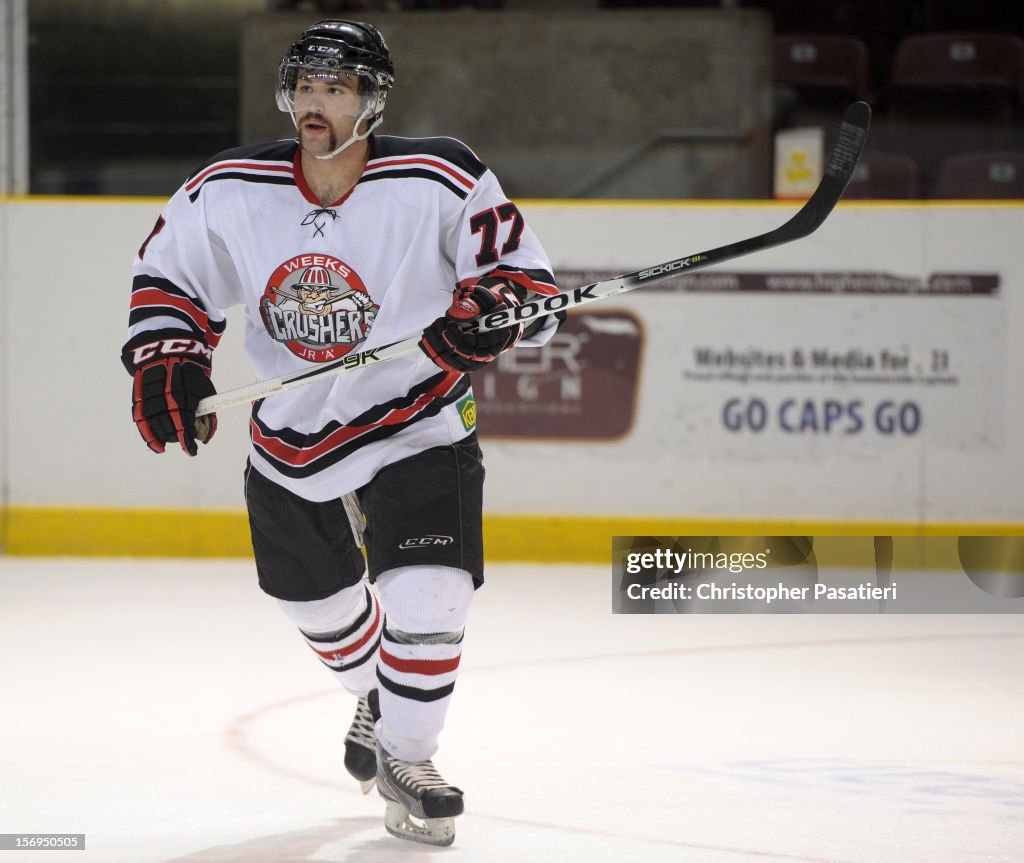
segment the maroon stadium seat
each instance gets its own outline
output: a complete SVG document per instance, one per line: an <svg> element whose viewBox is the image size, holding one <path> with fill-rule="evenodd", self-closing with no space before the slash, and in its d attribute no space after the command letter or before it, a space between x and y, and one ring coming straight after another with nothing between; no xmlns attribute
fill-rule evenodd
<svg viewBox="0 0 1024 863"><path fill-rule="evenodd" d="M867 48L861 40L855 37L835 34L796 33L775 36L773 42L773 81L777 84L787 85L796 89L823 93L829 91L864 100L869 100L868 69L869 65Z"/></svg>
<svg viewBox="0 0 1024 863"><path fill-rule="evenodd" d="M897 44L889 88L894 95L911 92L969 91L1002 93L1013 103L1024 102L1024 40L1017 36L1004 33L963 31L920 34L906 37Z"/></svg>
<svg viewBox="0 0 1024 863"><path fill-rule="evenodd" d="M947 158L941 165L934 192L934 197L962 199L966 198L991 199L1024 198L1024 151L993 151L987 152L963 154Z"/></svg>
<svg viewBox="0 0 1024 863"><path fill-rule="evenodd" d="M864 151L844 196L848 199L911 199L920 197L918 166L914 159L905 155L885 153L870 149Z"/></svg>

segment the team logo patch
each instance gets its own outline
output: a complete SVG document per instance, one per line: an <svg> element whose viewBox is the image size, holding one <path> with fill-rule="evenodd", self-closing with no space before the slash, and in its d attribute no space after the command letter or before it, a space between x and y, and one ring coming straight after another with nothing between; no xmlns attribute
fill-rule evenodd
<svg viewBox="0 0 1024 863"><path fill-rule="evenodd" d="M475 398L471 395L467 395L457 403L457 409L466 431L470 431L475 427L476 423L477 408Z"/></svg>
<svg viewBox="0 0 1024 863"><path fill-rule="evenodd" d="M338 359L354 349L365 340L379 308L371 299L360 277L340 259L321 254L306 254L293 257L277 268L268 281L260 306L265 327L272 338L283 344L297 356L312 362L324 362Z"/></svg>

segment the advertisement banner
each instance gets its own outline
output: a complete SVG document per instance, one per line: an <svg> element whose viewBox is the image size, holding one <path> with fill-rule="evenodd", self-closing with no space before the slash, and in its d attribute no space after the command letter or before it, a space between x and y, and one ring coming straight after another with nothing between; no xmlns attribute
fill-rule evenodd
<svg viewBox="0 0 1024 863"><path fill-rule="evenodd" d="M625 311L580 312L570 315L550 341L539 349L526 347L502 354L495 363L472 374L480 422L488 437L614 440L628 434L634 420L643 345L643 328L637 316Z"/></svg>
<svg viewBox="0 0 1024 863"><path fill-rule="evenodd" d="M684 275L644 289L648 295L694 294L713 299L716 322L655 356L663 409L675 406L674 417L685 414L687 443L711 458L733 458L737 444L749 439L756 445L744 448L748 457L803 461L819 459L821 442L853 452L899 439L964 451L998 452L1006 448L1003 394L1005 390L1006 307L999 273L935 272L924 277L869 271L714 272ZM612 277L604 271L573 271L562 276L566 289Z"/></svg>

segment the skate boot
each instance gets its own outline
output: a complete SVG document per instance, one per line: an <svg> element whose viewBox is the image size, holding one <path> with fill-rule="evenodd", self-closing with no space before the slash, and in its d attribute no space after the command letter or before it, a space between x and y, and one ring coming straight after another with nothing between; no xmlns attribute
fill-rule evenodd
<svg viewBox="0 0 1024 863"><path fill-rule="evenodd" d="M386 801L385 826L388 832L396 837L438 846L447 846L453 843L455 835L454 818L463 812L463 791L445 782L430 760L412 762L394 758L378 744L377 751L377 790Z"/></svg>
<svg viewBox="0 0 1024 863"><path fill-rule="evenodd" d="M367 795L374 786L377 775L377 766L376 757L377 741L373 725L380 715L377 690L373 689L365 696L358 699L355 715L344 741L345 745L344 765L350 774L359 781L362 792Z"/></svg>

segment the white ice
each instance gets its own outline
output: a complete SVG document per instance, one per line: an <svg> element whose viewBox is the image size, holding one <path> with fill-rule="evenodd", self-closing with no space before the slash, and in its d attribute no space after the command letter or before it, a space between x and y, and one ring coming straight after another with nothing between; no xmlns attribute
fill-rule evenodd
<svg viewBox="0 0 1024 863"><path fill-rule="evenodd" d="M330 677L275 606L258 590L251 562L0 559L0 833L86 833L86 851L0 852L0 863L31 860L221 863L276 861L531 861L778 863L969 863L1024 860L1024 615L612 615L609 567L493 565L470 618L461 672L436 765L467 794L454 847L435 849L392 838L383 831L381 799L361 796L341 765L342 739L355 703Z"/></svg>

